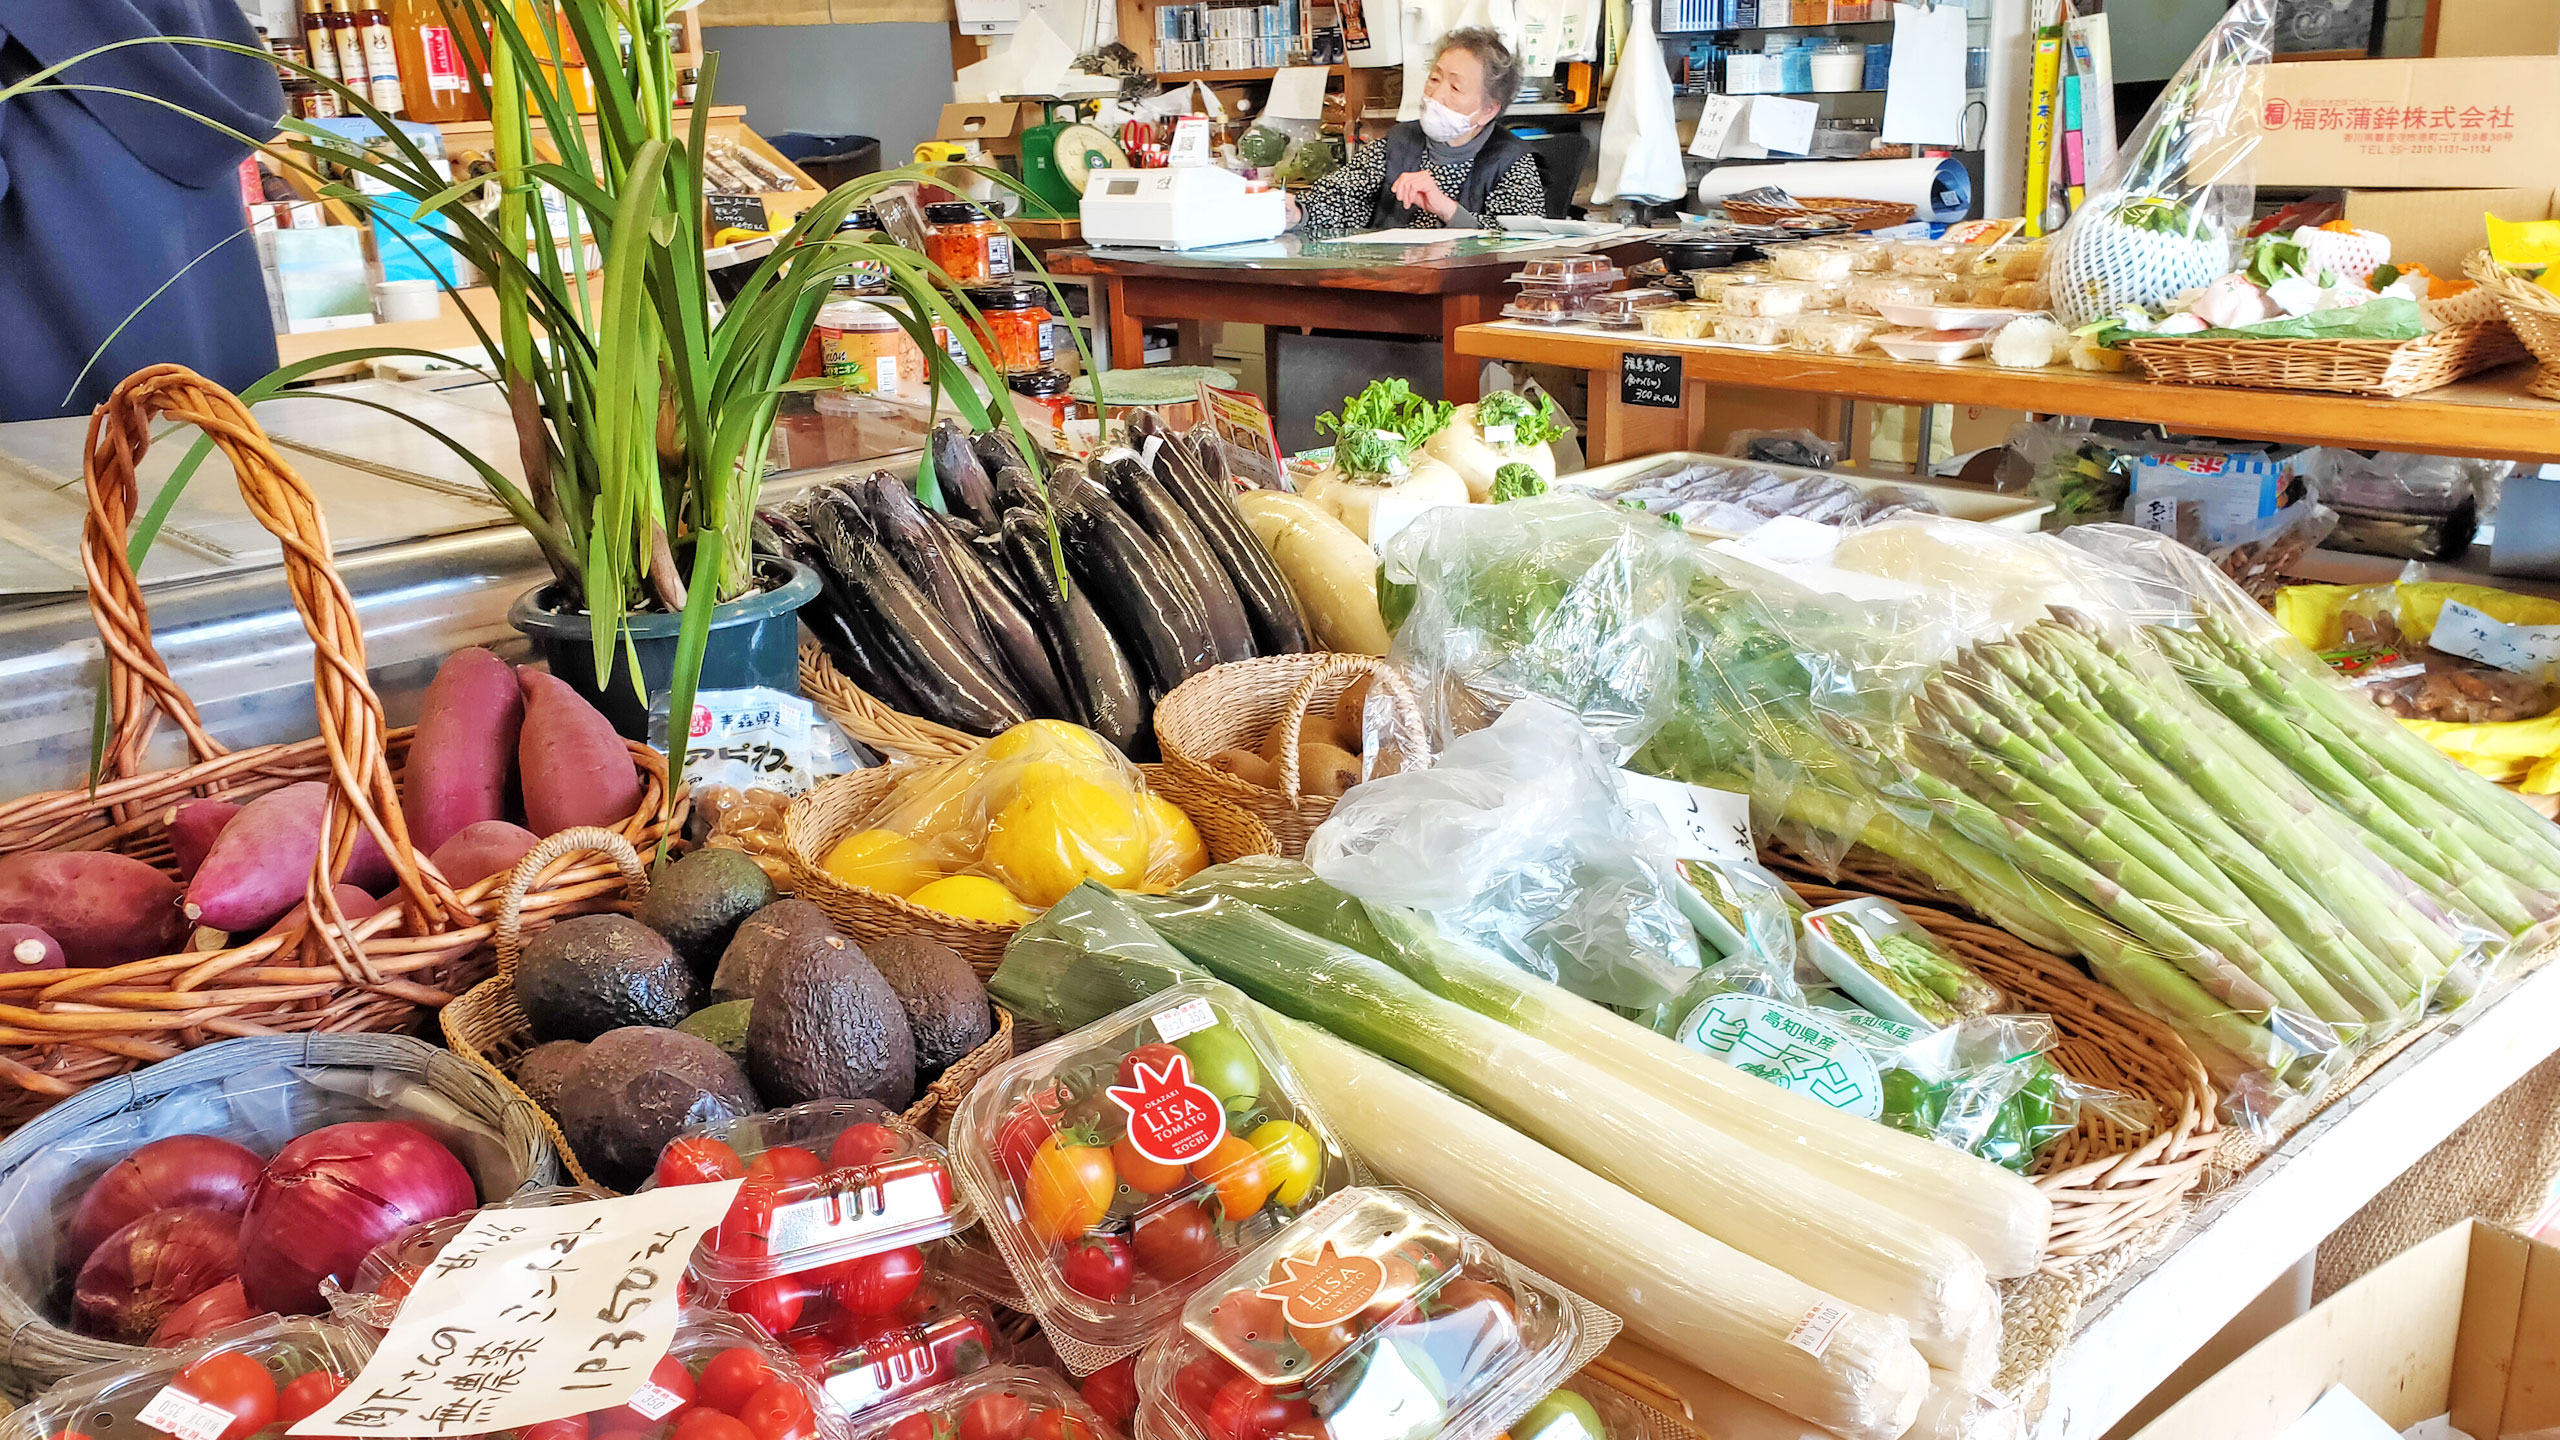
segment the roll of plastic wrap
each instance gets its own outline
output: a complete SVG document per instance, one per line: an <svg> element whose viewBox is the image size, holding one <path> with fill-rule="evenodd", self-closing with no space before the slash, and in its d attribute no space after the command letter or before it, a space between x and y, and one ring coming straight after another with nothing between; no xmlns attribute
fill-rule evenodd
<svg viewBox="0 0 2560 1440"><path fill-rule="evenodd" d="M1940 223L1966 218L1972 210L1971 178L1959 162L1951 158L1918 157L1906 159L1788 163L1772 165L1726 165L1709 170L1698 185L1698 199L1711 205L1727 195L1773 186L1799 197L1840 197L1912 204L1919 218Z"/></svg>

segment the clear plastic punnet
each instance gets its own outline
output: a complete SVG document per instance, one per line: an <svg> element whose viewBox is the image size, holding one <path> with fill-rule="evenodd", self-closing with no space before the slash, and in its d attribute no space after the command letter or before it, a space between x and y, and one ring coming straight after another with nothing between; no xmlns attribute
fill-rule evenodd
<svg viewBox="0 0 2560 1440"><path fill-rule="evenodd" d="M63 1381L0 1421L0 1436L8 1440L47 1440L72 1433L95 1440L169 1440L177 1434L202 1434L205 1440L242 1440L275 1421L278 1404L293 1384L328 1385L324 1399L360 1371L374 1349L373 1338L360 1328L322 1317L267 1317L230 1327L180 1347L147 1351L145 1361L99 1365ZM304 1380L311 1375L333 1377L337 1383Z"/></svg>
<svg viewBox="0 0 2560 1440"><path fill-rule="evenodd" d="M1063 1378L1048 1370L1005 1366L981 1370L866 1413L855 1425L854 1440L1012 1440L1113 1440L1116 1434Z"/></svg>
<svg viewBox="0 0 2560 1440"><path fill-rule="evenodd" d="M1007 1352L988 1304L974 1296L934 1294L925 1302L892 1317L865 1317L837 1308L821 1319L805 1322L780 1338L820 1386L830 1404L848 1415L862 1415L877 1407L1003 1362Z"/></svg>
<svg viewBox="0 0 2560 1440"><path fill-rule="evenodd" d="M1240 994L1212 981L1181 983L1004 1065L972 1088L953 1123L954 1157L965 1189L1064 1363L1081 1375L1142 1347L1200 1284L1355 1177L1351 1162Z"/></svg>
<svg viewBox="0 0 2560 1440"><path fill-rule="evenodd" d="M1240 1261L1184 1305L1181 1324L1151 1345L1138 1370L1141 1394L1151 1398L1140 1424L1151 1440L1225 1440L1238 1413L1272 1420L1265 1434L1309 1424L1334 1440L1492 1440L1558 1385L1583 1359L1586 1323L1599 1313L1560 1286L1514 1264L1417 1197L1398 1191L1356 1186L1340 1192Z"/></svg>
<svg viewBox="0 0 2560 1440"><path fill-rule="evenodd" d="M324 1278L320 1287L333 1315L377 1332L387 1329L410 1290L444 1248L481 1210L472 1210L414 1227L377 1247L361 1261L346 1287ZM490 1210L541 1208L610 1198L608 1191L584 1186L546 1186L524 1191L479 1209Z"/></svg>
<svg viewBox="0 0 2560 1440"><path fill-rule="evenodd" d="M649 1185L709 1182L743 1175L746 1179L722 1224L704 1236L693 1257L693 1274L721 1293L940 1239L971 1224L968 1202L958 1193L944 1149L873 1100L813 1102L688 1131L665 1147Z"/></svg>

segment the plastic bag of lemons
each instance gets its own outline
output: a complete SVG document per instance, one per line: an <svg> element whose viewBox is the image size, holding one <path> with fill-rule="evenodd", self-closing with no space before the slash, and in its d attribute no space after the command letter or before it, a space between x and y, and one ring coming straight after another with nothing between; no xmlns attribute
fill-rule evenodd
<svg viewBox="0 0 2560 1440"><path fill-rule="evenodd" d="M955 760L920 767L896 785L864 826L837 843L823 859L821 868L843 883L890 894L958 918L996 924L1024 923L1088 878L1118 890L1165 889L1208 865L1210 859L1197 829L1180 809L1149 790L1136 766L1094 732L1066 722L1042 719L1015 726Z"/></svg>

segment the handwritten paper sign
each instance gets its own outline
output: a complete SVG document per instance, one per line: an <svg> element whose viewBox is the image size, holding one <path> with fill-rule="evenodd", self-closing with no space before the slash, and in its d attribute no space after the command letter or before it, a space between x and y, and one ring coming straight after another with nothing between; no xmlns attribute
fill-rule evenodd
<svg viewBox="0 0 2560 1440"><path fill-rule="evenodd" d="M2446 602L2427 643L2433 649L2482 662L2499 669L2530 675L2547 676L2560 666L2560 625L2525 625L2500 621L2473 606L2458 602Z"/></svg>
<svg viewBox="0 0 2560 1440"><path fill-rule="evenodd" d="M447 1244L421 1277L370 1361L337 1398L289 1430L292 1435L408 1437L418 1440L513 1429L633 1402L674 1340L678 1314L677 1287L701 1234L719 1223L742 1181L671 1187L592 1203L479 1213Z"/></svg>
<svg viewBox="0 0 2560 1440"><path fill-rule="evenodd" d="M1718 790L1621 769L1620 781L1630 803L1653 806L1670 830L1674 841L1673 855L1679 859L1756 861L1757 854L1750 823L1748 795Z"/></svg>

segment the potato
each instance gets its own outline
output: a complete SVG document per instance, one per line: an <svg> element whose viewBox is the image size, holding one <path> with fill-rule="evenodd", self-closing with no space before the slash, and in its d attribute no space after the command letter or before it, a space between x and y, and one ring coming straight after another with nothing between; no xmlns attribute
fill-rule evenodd
<svg viewBox="0 0 2560 1440"><path fill-rule="evenodd" d="M1299 749L1300 791L1301 795L1331 798L1338 797L1360 782L1360 766L1358 758L1336 746L1325 744L1304 744Z"/></svg>
<svg viewBox="0 0 2560 1440"><path fill-rule="evenodd" d="M615 825L630 816L641 800L642 782L626 743L599 711L563 681L544 672L526 670L518 673L526 704L518 752L528 830L544 837L579 825Z"/></svg>
<svg viewBox="0 0 2560 1440"><path fill-rule="evenodd" d="M1212 767L1260 788L1277 790L1279 782L1277 765L1253 752L1238 747L1216 753L1209 761Z"/></svg>
<svg viewBox="0 0 2560 1440"><path fill-rule="evenodd" d="M221 832L187 889L185 914L193 922L233 933L262 930L303 899L318 850L322 817L331 803L330 786L320 780L285 786L253 799ZM341 880L369 893L388 888L397 877L371 833L360 829Z"/></svg>
<svg viewBox="0 0 2560 1440"><path fill-rule="evenodd" d="M541 840L524 828L503 820L490 819L476 822L455 833L433 852L431 859L448 883L459 889L509 870Z"/></svg>
<svg viewBox="0 0 2560 1440"><path fill-rule="evenodd" d="M40 852L0 858L0 922L37 926L58 942L69 965L86 968L104 967L177 952L188 930L177 883L149 865L111 852Z"/></svg>
<svg viewBox="0 0 2560 1440"><path fill-rule="evenodd" d="M221 831L245 807L223 799L198 799L180 802L165 813L163 821L175 854L175 860L180 880L190 880L199 869Z"/></svg>
<svg viewBox="0 0 2560 1440"><path fill-rule="evenodd" d="M401 779L402 807L415 848L432 853L463 828L481 821L504 819L510 813L525 699L512 668L487 649L470 647L456 651L440 666L429 687Z"/></svg>

